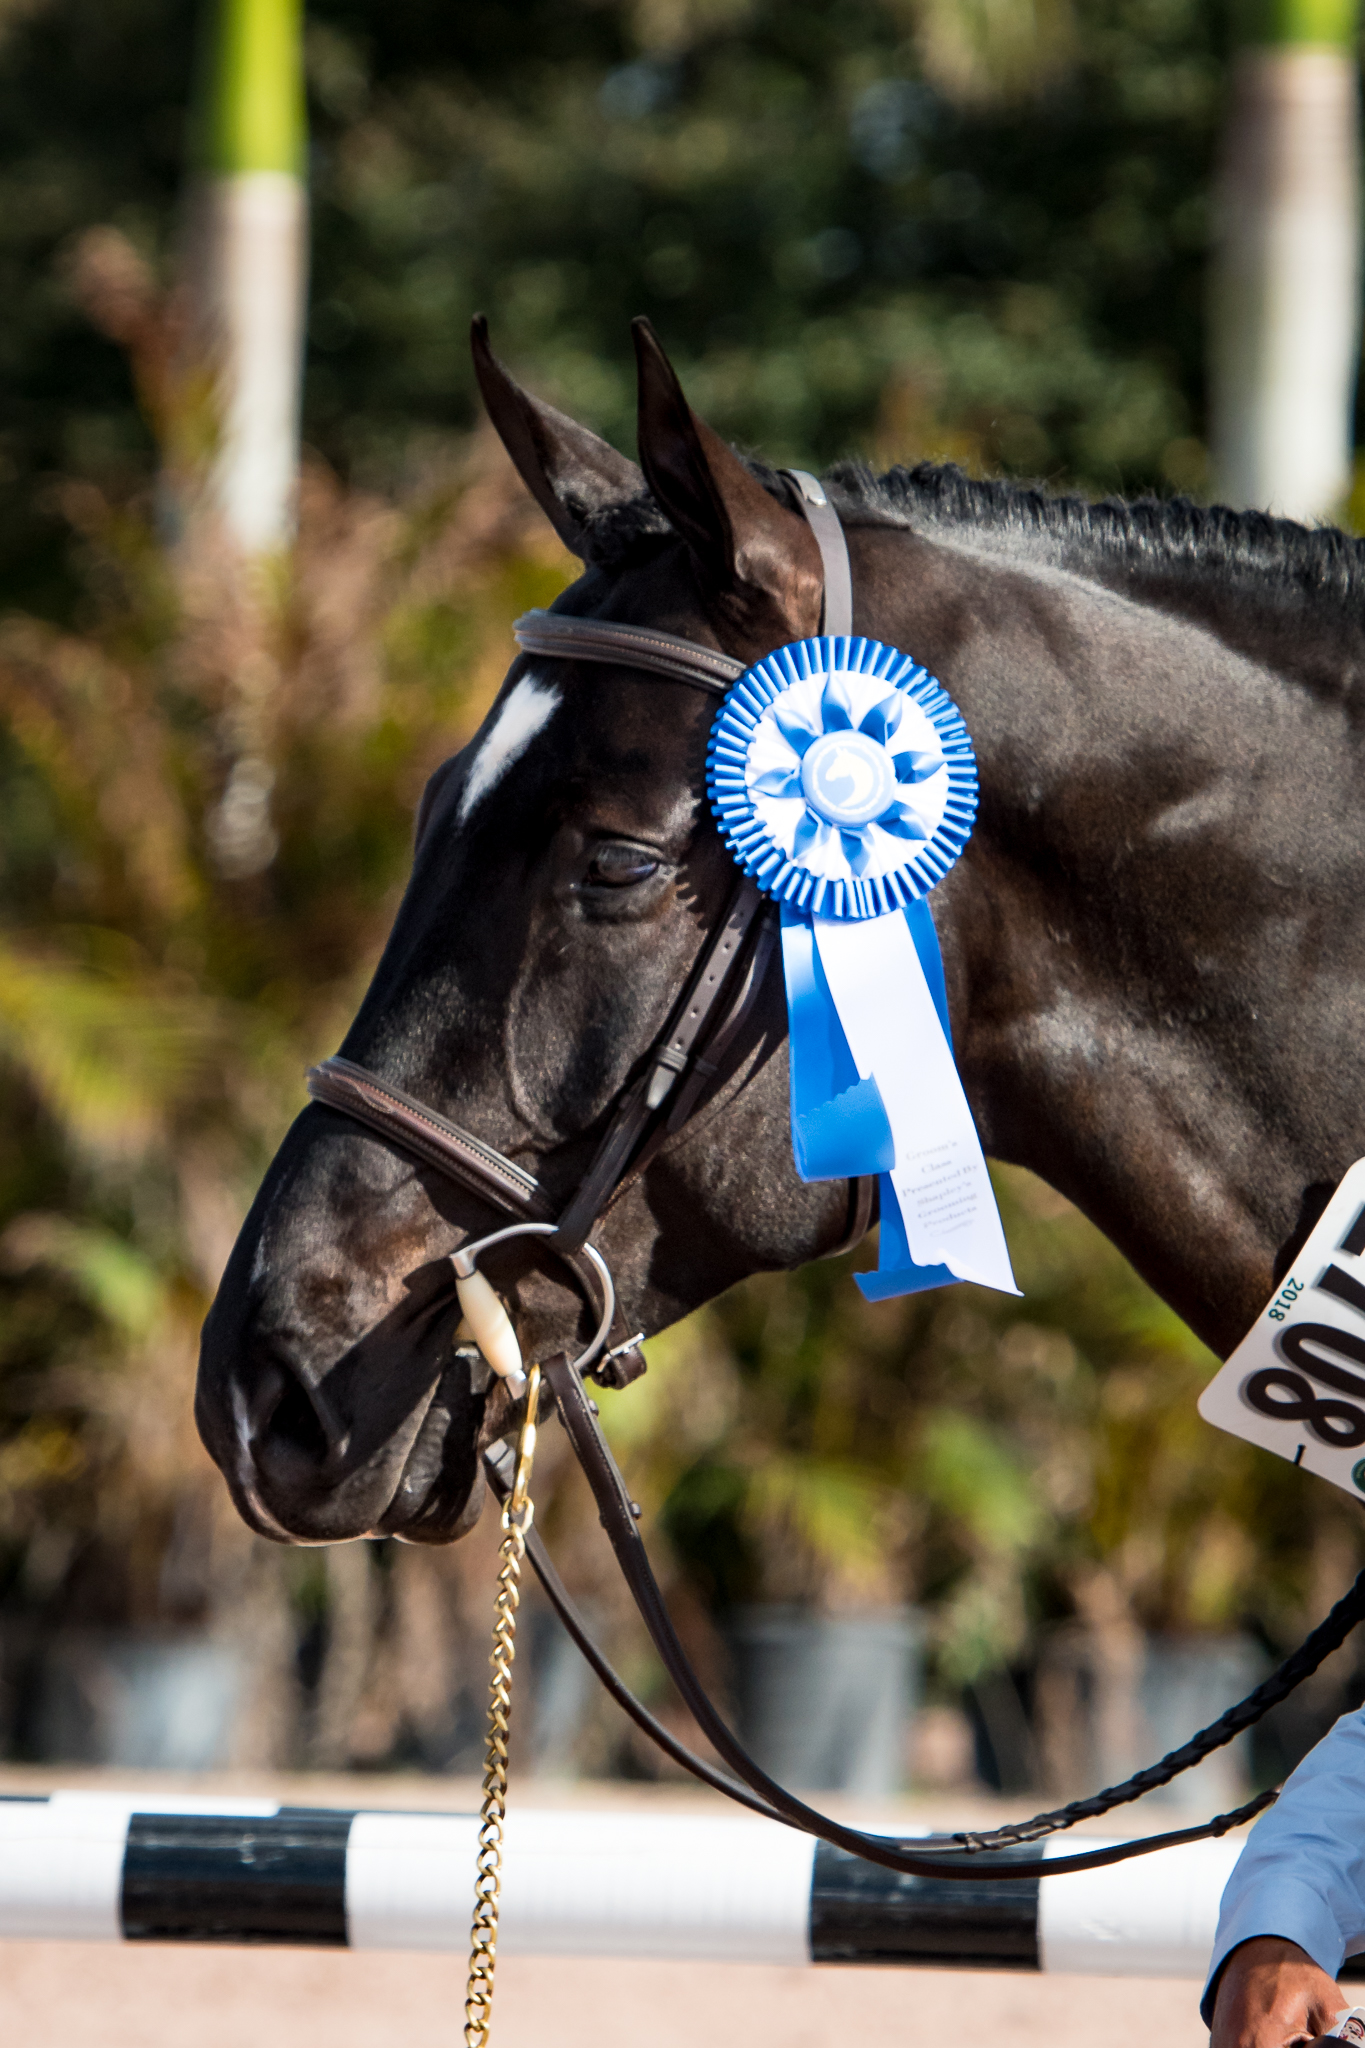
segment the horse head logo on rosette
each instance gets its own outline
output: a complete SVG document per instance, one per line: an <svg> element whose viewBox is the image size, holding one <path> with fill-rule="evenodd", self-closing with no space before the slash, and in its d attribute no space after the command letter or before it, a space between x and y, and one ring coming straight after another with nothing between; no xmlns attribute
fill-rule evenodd
<svg viewBox="0 0 1365 2048"><path fill-rule="evenodd" d="M926 899L965 845L975 815L977 778L971 742L960 714L934 678L902 651L863 638L827 637L787 645L759 662L733 685L714 725L708 757L708 787L723 834L738 863L780 906L790 1025L793 1144L798 1170L807 1180L881 1175L881 1254L878 1272L858 1276L864 1294L876 1299L965 1278L1017 1292L985 1163L952 1054L941 958Z"/></svg>

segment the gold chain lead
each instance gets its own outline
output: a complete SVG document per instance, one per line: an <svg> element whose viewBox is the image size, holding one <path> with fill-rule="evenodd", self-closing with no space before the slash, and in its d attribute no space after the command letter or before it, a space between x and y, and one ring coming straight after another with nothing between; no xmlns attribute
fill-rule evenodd
<svg viewBox="0 0 1365 2048"><path fill-rule="evenodd" d="M466 2048L487 2048L492 2015L502 1866L503 1826L506 1808L509 1722L520 1570L534 1511L529 1488L536 1443L540 1367L529 1366L525 1415L519 1436L514 1486L502 1513L503 1536L495 1609L486 1747L464 2028Z"/></svg>

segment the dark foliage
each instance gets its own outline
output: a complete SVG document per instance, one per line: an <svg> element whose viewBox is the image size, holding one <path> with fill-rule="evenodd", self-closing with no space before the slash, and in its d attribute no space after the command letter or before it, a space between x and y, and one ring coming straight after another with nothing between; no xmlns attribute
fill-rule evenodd
<svg viewBox="0 0 1365 2048"><path fill-rule="evenodd" d="M658 322L698 404L723 430L782 459L937 457L1111 490L1201 483L1201 278L1207 180L1221 87L1217 13L1190 0L1081 0L1074 59L1039 98L1009 106L956 107L925 83L908 7L895 0L737 0L704 8L494 1L476 8L313 0L308 31L314 239L306 426L311 442L354 480L393 483L436 434L466 428L475 413L464 338L472 310L487 310L498 346L530 380L625 445L634 415L627 321L642 310ZM0 39L0 283L7 307L0 366L10 400L0 436L0 592L52 609L68 601L55 515L34 518L35 484L52 473L135 473L151 461L122 358L85 323L64 284L64 256L81 229L112 220L169 268L183 178L196 11L190 0L30 0Z"/></svg>

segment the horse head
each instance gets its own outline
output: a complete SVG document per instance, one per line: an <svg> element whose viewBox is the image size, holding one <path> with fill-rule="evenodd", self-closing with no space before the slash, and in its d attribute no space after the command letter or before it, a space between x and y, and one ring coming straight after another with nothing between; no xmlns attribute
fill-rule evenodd
<svg viewBox="0 0 1365 2048"><path fill-rule="evenodd" d="M1356 771L1365 652L1365 552L1342 535L1178 503L1093 506L927 467L879 478L847 468L831 484L851 555L855 631L906 650L941 677L965 716L977 753L982 801L967 851L933 895L957 1061L985 1151L1039 1172L1087 1213L1207 1342L1225 1353L1238 1341L1365 1140L1356 992L1365 971L1365 783ZM729 901L737 879L704 795L711 701L684 682L560 654L519 657L479 733L432 777L419 813L412 879L343 1055L530 1171L555 1216L570 1200ZM333 1540L375 1531L445 1542L470 1527L482 1503L480 1451L512 1426L515 1398L460 1346L452 1254L506 1217L338 1110L314 1102L289 1132L247 1219L204 1332L197 1410L201 1432L252 1526L282 1540ZM519 472L585 571L554 607L559 614L667 633L745 664L821 629L822 553L786 479L740 459L693 413L649 328L638 325L640 468L511 382L475 323L475 361L487 408ZM842 1243L851 1214L844 1184L802 1184L791 1161L783 991L771 972L689 1123L650 1147L594 1228L630 1329L657 1330L750 1272L797 1265ZM553 1250L524 1236L492 1253L489 1270L532 1357L575 1348L596 1319Z"/></svg>
<svg viewBox="0 0 1365 2048"><path fill-rule="evenodd" d="M705 799L705 752L713 703L684 684L598 664L520 657L473 741L432 776L419 811L411 883L342 1055L457 1122L534 1175L558 1211L576 1188L624 1086L665 1020L736 879ZM196 1408L201 1432L249 1523L277 1539L329 1541L377 1531L442 1542L469 1528L482 1506L481 1449L509 1427L513 1396L453 1343L460 1318L449 1257L462 1242L506 1220L331 1109L311 1104L288 1133L242 1230L204 1331ZM475 323L475 362L488 410L519 472L585 571L556 609L663 629L746 660L819 629L822 585L819 549L779 479L746 466L693 414L651 330L638 327L640 467L512 382ZM781 981L771 975L700 1114L626 1187L596 1232L631 1329L655 1331L750 1271L799 1264L844 1238L850 1205L846 1187L803 1187L790 1162ZM489 1265L529 1356L572 1345L586 1309L559 1261L522 1239Z"/></svg>

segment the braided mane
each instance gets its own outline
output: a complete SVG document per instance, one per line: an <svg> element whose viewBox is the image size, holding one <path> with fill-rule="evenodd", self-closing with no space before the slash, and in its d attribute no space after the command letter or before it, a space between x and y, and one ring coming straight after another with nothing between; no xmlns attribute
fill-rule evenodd
<svg viewBox="0 0 1365 2048"><path fill-rule="evenodd" d="M932 524L963 526L1042 540L1070 557L1092 551L1156 570L1185 568L1235 581L1254 580L1264 598L1268 582L1286 592L1353 605L1365 598L1365 543L1332 526L1310 527L1261 512L1199 506L1187 498L1089 501L1077 496L1054 496L1034 485L968 478L957 466L922 463L910 468L896 467L880 477L863 464L838 464L829 478L851 505L905 527Z"/></svg>
<svg viewBox="0 0 1365 2048"><path fill-rule="evenodd" d="M897 466L880 476L862 462L837 463L827 475L842 516L853 525L863 516L907 529L954 528L1037 542L1038 552L1083 573L1120 564L1139 575L1199 581L1214 579L1264 605L1330 604L1359 614L1365 606L1365 542L1329 525L1313 528L1258 512L1199 506L1187 498L1090 501L1075 495L1053 495L1037 485L971 478L954 465ZM588 517L594 562L609 572L623 568L672 538L672 528L648 492L624 505L609 506ZM790 489L774 469L746 456L747 465L774 497L787 501Z"/></svg>

